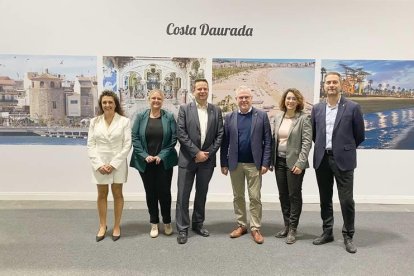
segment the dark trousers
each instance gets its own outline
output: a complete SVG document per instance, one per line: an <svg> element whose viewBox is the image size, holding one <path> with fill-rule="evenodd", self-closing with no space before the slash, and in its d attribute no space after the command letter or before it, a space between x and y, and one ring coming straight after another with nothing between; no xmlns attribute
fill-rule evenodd
<svg viewBox="0 0 414 276"><path fill-rule="evenodd" d="M332 198L333 194L334 177L337 184L338 193L344 224L343 223L342 233L345 238L352 238L355 231L354 225L355 217L355 203L353 197L353 180L354 170L344 171L339 170L335 162L333 155L329 155L325 153L325 155L318 169L316 169L316 174L319 190L320 197L321 217L323 221L323 230L325 234L331 235L334 223Z"/></svg>
<svg viewBox="0 0 414 276"><path fill-rule="evenodd" d="M293 174L287 166L285 158L277 157L275 172L276 179L279 192L279 198L285 226L296 229L299 223L299 220L302 209L302 184L305 172L304 169L301 174Z"/></svg>
<svg viewBox="0 0 414 276"><path fill-rule="evenodd" d="M194 202L194 207L192 217L192 228L202 227L205 217L205 206L209 183L213 173L214 167L205 166L201 165L197 165L195 169L189 169L181 167L178 168L177 192L176 213L176 223L178 231L187 231L190 225L189 210L189 200L193 185L194 179L196 188Z"/></svg>
<svg viewBox="0 0 414 276"><path fill-rule="evenodd" d="M143 181L146 194L146 199L149 215L150 213L150 223L156 224L159 223L159 213L158 202L161 208L161 214L163 219L163 223L167 224L171 222L171 185L173 170L172 168L165 171L162 161L160 164L151 163L147 164L146 169L144 173L140 172L141 177Z"/></svg>

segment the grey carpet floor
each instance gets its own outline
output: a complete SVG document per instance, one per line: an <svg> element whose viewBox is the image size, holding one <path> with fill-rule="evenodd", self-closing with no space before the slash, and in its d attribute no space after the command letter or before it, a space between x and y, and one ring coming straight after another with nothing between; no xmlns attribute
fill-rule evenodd
<svg viewBox="0 0 414 276"><path fill-rule="evenodd" d="M283 239L278 239L273 236L282 226L280 210L264 210L262 231L265 238L264 244L258 245L253 242L249 233L237 239L230 239L228 235L235 225L232 210L207 210L206 228L211 232L210 237L205 238L190 232L188 243L184 245L178 245L176 241L176 233L169 237L162 235L154 239L150 238L147 210L124 210L122 224L122 238L114 243L110 237L112 226L108 225L108 236L97 244L95 237L98 225L97 212L91 209L30 209L8 210L0 210L0 275L241 275L414 275L414 212L358 212L356 220L357 231L354 238L358 249L357 254L350 254L345 251L341 234L342 219L340 213L335 213L335 242L320 246L312 246L312 240L321 233L319 213L315 211L306 211L302 213L299 229L298 241L292 245L285 244ZM110 223L112 223L111 209L108 213Z"/></svg>

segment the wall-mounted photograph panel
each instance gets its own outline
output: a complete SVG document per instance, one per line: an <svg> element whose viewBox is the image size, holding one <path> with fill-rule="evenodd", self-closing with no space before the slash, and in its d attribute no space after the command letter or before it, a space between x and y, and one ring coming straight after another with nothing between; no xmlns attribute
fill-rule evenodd
<svg viewBox="0 0 414 276"><path fill-rule="evenodd" d="M195 79L206 78L211 69L206 67L206 59L202 58L153 57L112 56L103 56L103 88L116 92L120 98L121 104L127 116L133 120L138 112L142 111L148 107L148 93L154 89L159 89L163 91L165 95L163 107L177 115L179 106L193 100L192 92Z"/></svg>
<svg viewBox="0 0 414 276"><path fill-rule="evenodd" d="M253 95L253 106L257 108L265 110L268 114L271 122L276 112L279 112L279 101L284 91L288 88L296 88L304 95L306 103L305 106L305 111L311 112L314 96L315 60L295 59L245 59L217 58L213 60L213 102L221 107L224 113L230 112L238 108L235 98L235 91L241 85L245 85L252 89Z"/></svg>
<svg viewBox="0 0 414 276"><path fill-rule="evenodd" d="M327 72L334 71L341 73L343 85L343 95L360 104L364 117L366 132L366 140L361 144L360 148L371 149L414 149L414 61L390 60L322 60L321 65L321 82L320 95L322 100L324 96L323 87L323 79Z"/></svg>
<svg viewBox="0 0 414 276"><path fill-rule="evenodd" d="M93 56L10 55L0 55L0 144L28 144L51 145L85 145L86 141L89 121L94 115L97 108L97 98L98 94L96 73L97 69L97 58Z"/></svg>

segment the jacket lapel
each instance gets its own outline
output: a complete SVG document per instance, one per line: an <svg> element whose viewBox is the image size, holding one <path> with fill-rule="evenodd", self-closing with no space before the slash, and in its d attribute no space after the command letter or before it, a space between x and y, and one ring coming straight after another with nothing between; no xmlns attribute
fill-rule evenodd
<svg viewBox="0 0 414 276"><path fill-rule="evenodd" d="M301 113L295 113L294 121L292 123L289 130L288 135L288 139L290 135L294 127L295 127L299 120L297 119L300 117Z"/></svg>
<svg viewBox="0 0 414 276"><path fill-rule="evenodd" d="M274 131L273 129L274 133L274 137L277 137L277 134L279 130L284 117L284 114L280 114L280 116L276 116L275 122L274 125Z"/></svg>
<svg viewBox="0 0 414 276"><path fill-rule="evenodd" d="M333 127L334 131L337 127L341 119L346 107L346 103L343 96L341 96L341 99L338 105L338 110L337 115L335 119L334 128Z"/></svg>
<svg viewBox="0 0 414 276"><path fill-rule="evenodd" d="M256 125L258 114L257 115L257 110L254 108L252 108L252 119L251 132L251 136L254 132L254 129Z"/></svg>
<svg viewBox="0 0 414 276"><path fill-rule="evenodd" d="M161 109L161 114L162 114L161 118L163 133L163 141L162 143L164 148L166 146L167 142L170 142L168 141L167 140L167 129L168 125L166 124L168 124L167 117L166 113L162 110Z"/></svg>
<svg viewBox="0 0 414 276"><path fill-rule="evenodd" d="M211 104L208 104L207 107L208 118L207 125L206 136L206 140L207 140L209 136L208 134L211 133L210 130L213 130L214 112L213 108Z"/></svg>
<svg viewBox="0 0 414 276"><path fill-rule="evenodd" d="M150 114L150 110L148 109L140 119L141 120L140 124L140 128L139 132L145 134L143 135L142 136L142 143L146 152L148 152L147 145L146 137L145 133L147 126Z"/></svg>
<svg viewBox="0 0 414 276"><path fill-rule="evenodd" d="M197 108L196 102L195 101L190 104L190 109L191 117L194 118L195 123L196 125L196 129L199 134L200 132L200 125L198 113Z"/></svg>
<svg viewBox="0 0 414 276"><path fill-rule="evenodd" d="M119 113L115 113L114 117L111 123L107 129L107 133L109 134L115 129L116 129L118 122L120 119L120 115L117 114Z"/></svg>

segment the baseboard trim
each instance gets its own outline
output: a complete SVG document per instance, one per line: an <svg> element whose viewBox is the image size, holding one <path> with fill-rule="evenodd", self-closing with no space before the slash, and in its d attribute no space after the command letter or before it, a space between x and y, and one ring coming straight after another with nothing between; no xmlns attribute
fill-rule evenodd
<svg viewBox="0 0 414 276"><path fill-rule="evenodd" d="M31 193L23 192L21 193L0 193L0 200L42 200L65 201L70 201L74 200L81 201L96 201L96 193L56 193L52 192L46 193ZM374 195L355 195L354 199L356 203L379 204L414 204L414 196L402 196L394 195L390 196ZM232 202L234 197L230 194L208 193L208 202ZM124 195L125 201L145 201L145 193L129 193ZM262 202L269 203L279 202L277 194L264 194L262 197ZM310 203L319 204L319 195L303 195L303 203ZM333 197L333 203L339 203L338 197ZM173 201L176 197L176 194L172 194ZM112 196L108 196L108 200L112 201ZM247 195L245 199L248 199Z"/></svg>

